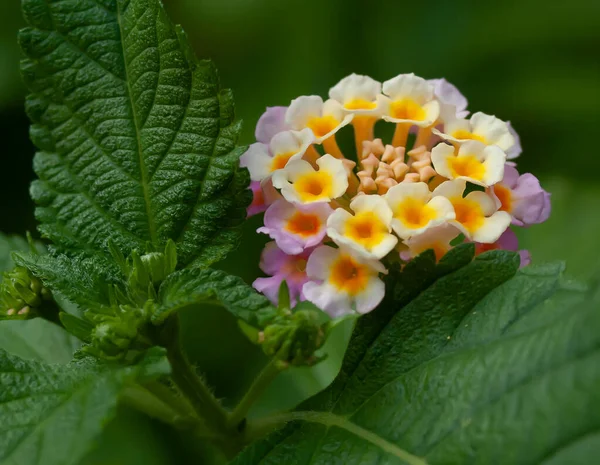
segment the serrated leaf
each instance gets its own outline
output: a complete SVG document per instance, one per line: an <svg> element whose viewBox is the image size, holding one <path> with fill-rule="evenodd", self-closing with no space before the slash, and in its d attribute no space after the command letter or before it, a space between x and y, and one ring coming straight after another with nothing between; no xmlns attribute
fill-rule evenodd
<svg viewBox="0 0 600 465"><path fill-rule="evenodd" d="M42 463L46 465L75 465L90 450L106 423L114 416L120 391L129 383L168 373L168 364L162 350L153 348L139 365L128 367L114 367L100 366L88 359L79 360L67 365L53 365L24 360L0 350L0 411L3 433L0 437L0 462L4 465L32 465Z"/></svg>
<svg viewBox="0 0 600 465"><path fill-rule="evenodd" d="M80 256L71 257L64 255L45 255L37 256L16 254L15 259L18 264L27 268L51 290L62 294L71 302L83 309L96 308L103 305L110 306L108 285L121 282L116 267L110 265L98 255L93 255L88 257Z"/></svg>
<svg viewBox="0 0 600 465"><path fill-rule="evenodd" d="M260 328L262 321L276 315L276 310L264 296L258 293L240 278L215 269L206 269L186 269L174 273L160 286L158 300L158 307L152 318L153 323L160 324L172 313L184 308L200 304L216 304L224 307L237 318L253 326Z"/></svg>
<svg viewBox="0 0 600 465"><path fill-rule="evenodd" d="M196 59L182 31L171 23L159 0L23 0L24 15L30 26L19 33L21 46L27 58L22 63L22 74L31 93L27 100L27 111L32 121L31 137L39 149L33 165L40 179L32 185L31 194L38 205L36 216L41 222L40 230L64 251L106 249L109 238L127 255L134 249L145 250L148 242L154 250L161 250L169 238L178 245L179 265L206 265L222 258L237 242L237 226L243 220L250 195L246 189L249 182L246 170L239 169L239 158L245 149L236 146L241 124L235 122L231 92L220 88L217 73L211 62Z"/></svg>
<svg viewBox="0 0 600 465"><path fill-rule="evenodd" d="M398 464L487 464L498 463L525 464L554 463L585 464L594 462L598 448L591 439L600 428L600 312L580 287L563 284L561 264L527 267L510 278L516 269L515 257L504 252L483 254L469 265L441 278L407 305L396 310L390 320L380 324L376 334L370 331L382 317L373 312L372 321L360 325L354 335L340 375L329 389L305 403L300 410L289 415L292 424L246 450L234 463L238 465L287 463L303 464L358 463Z"/></svg>

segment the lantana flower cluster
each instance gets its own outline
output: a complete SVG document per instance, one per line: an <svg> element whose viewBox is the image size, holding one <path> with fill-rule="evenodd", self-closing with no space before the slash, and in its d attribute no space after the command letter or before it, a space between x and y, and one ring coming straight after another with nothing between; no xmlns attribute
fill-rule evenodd
<svg viewBox="0 0 600 465"><path fill-rule="evenodd" d="M474 242L478 253L492 249L518 250L517 238L509 226L524 227L545 221L550 213L550 196L531 173L519 174L514 161L522 152L519 137L509 122L481 112L470 115L466 99L455 86L443 79L426 80L413 74L403 74L381 83L367 76L351 74L331 88L327 101L316 95L297 97L286 107L269 107L257 123L256 140L242 158L242 163L250 172L254 199L247 214L253 215L264 211L264 225L257 230L273 239L263 250L260 267L269 277L256 279L253 286L276 304L281 283L286 281L293 302L308 300L334 317L356 312L365 313L375 308L384 297L385 287L382 278L392 260L404 262L431 248L438 260L454 246L464 241ZM343 153L336 137L347 125L353 128L356 153ZM394 125L390 144L375 136L375 125ZM520 251L522 267L530 261L528 251Z"/></svg>

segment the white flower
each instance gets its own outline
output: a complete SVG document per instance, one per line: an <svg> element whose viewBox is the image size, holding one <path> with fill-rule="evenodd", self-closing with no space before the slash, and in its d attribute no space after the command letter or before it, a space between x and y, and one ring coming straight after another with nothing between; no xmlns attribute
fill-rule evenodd
<svg viewBox="0 0 600 465"><path fill-rule="evenodd" d="M497 241L500 236L509 226L511 222L511 215L504 211L497 211L497 206L494 198L485 192L475 191L463 197L466 186L466 181L461 179L447 181L439 185L433 192L434 198L444 197L452 203L455 213L455 218L452 222L468 239L482 243L492 243Z"/></svg>
<svg viewBox="0 0 600 465"><path fill-rule="evenodd" d="M442 197L433 197L426 183L422 182L414 183L403 182L394 186L385 194L385 198L393 213L392 228L400 238L406 239L422 233L428 229L453 220L455 216L452 204Z"/></svg>
<svg viewBox="0 0 600 465"><path fill-rule="evenodd" d="M486 187L493 185L502 180L504 173L504 167L506 160L506 154L498 147L494 145L488 146L477 141L470 141L460 145L457 150L454 146L443 143L439 144L432 149L431 158L435 169L439 175L451 179L462 179Z"/></svg>
<svg viewBox="0 0 600 465"><path fill-rule="evenodd" d="M381 83L368 76L353 74L343 78L343 79L330 89L329 94L330 98L340 103L346 111L359 115L377 116L380 111L380 103L382 99L381 91L382 87Z"/></svg>
<svg viewBox="0 0 600 465"><path fill-rule="evenodd" d="M340 129L348 124L352 121L353 115L345 112L342 106L338 101L331 99L324 102L320 96L301 96L292 101L286 113L286 122L292 129L301 130L308 127L313 133L315 138L315 143L320 144L325 140L332 136Z"/></svg>
<svg viewBox="0 0 600 465"><path fill-rule="evenodd" d="M423 127L427 127L433 125L438 118L440 109L440 104L435 98L434 91L434 87L424 79L416 76L413 73L400 75L383 83L383 93L389 97L382 100L383 119L396 123L406 123Z"/></svg>
<svg viewBox="0 0 600 465"><path fill-rule="evenodd" d="M516 140L507 123L491 115L477 112L470 119L450 118L444 121L444 130L440 131L434 128L433 133L445 139L453 142L462 143L471 140L475 140L487 145L496 145L505 152L510 151L515 144Z"/></svg>
<svg viewBox="0 0 600 465"><path fill-rule="evenodd" d="M343 195L348 187L348 179L345 167L341 160L335 158L328 154L326 154L315 161L319 168L315 170L311 164L304 160L294 160L287 164L285 169L276 171L272 178L274 187L280 189L284 198L290 202L304 204L308 204L316 202L328 202Z"/></svg>
<svg viewBox="0 0 600 465"><path fill-rule="evenodd" d="M327 234L338 246L345 246L362 256L369 258L381 259L394 248L398 240L391 232L392 212L384 198L378 195L362 195L354 198L350 205L355 214L354 215L339 207L327 220Z"/></svg>
<svg viewBox="0 0 600 465"><path fill-rule="evenodd" d="M305 298L329 314L333 318L357 312L362 314L373 310L383 299L385 292L385 286L378 274L387 272L378 260L370 260L353 255L347 250L343 248L336 249L328 246L320 246L312 252L307 263L306 272L310 281L303 285L303 293Z"/></svg>
<svg viewBox="0 0 600 465"><path fill-rule="evenodd" d="M312 132L308 129L300 131L286 131L276 134L271 140L269 144L258 143L252 144L249 148L242 156L240 160L241 166L248 168L252 181L262 181L268 178L276 171L282 169L292 160L301 159L310 145L315 141Z"/></svg>
<svg viewBox="0 0 600 465"><path fill-rule="evenodd" d="M438 261L452 248L451 241L459 235L461 231L451 224L443 224L443 225L431 228L419 235L412 237L404 242L408 250L400 255L405 259L409 259L415 257L429 249L433 250Z"/></svg>

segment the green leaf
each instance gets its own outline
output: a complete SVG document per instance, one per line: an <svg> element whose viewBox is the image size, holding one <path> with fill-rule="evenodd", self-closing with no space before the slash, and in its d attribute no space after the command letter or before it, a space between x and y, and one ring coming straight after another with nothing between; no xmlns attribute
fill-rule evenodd
<svg viewBox="0 0 600 465"><path fill-rule="evenodd" d="M237 318L255 327L262 327L261 322L272 317L276 314L276 310L266 298L244 282L241 278L230 275L220 270L206 269L186 269L174 273L160 286L158 300L159 305L152 319L153 323L160 324L172 313L186 307L201 304L218 304L225 308Z"/></svg>
<svg viewBox="0 0 600 465"><path fill-rule="evenodd" d="M41 223L40 230L64 251L106 249L109 238L127 255L135 249L161 250L169 238L177 244L180 265L206 265L219 260L238 242L237 227L245 216L245 208L250 200L248 172L239 168L239 158L245 149L236 146L241 124L235 121L231 91L221 89L215 67L208 61L196 60L182 30L171 23L159 0L23 0L23 11L29 26L20 32L20 44L27 58L22 62L22 74L31 93L27 99L27 111L32 121L31 136L39 151L35 156L34 167L39 179L32 185L31 194L37 204L36 215Z"/></svg>
<svg viewBox="0 0 600 465"><path fill-rule="evenodd" d="M23 255L19 254L14 256L17 264L26 267L52 291L59 293L78 306L83 309L96 308L103 305L110 306L108 285L121 282L117 269L99 255L86 257L82 256L71 257L64 255Z"/></svg>
<svg viewBox="0 0 600 465"><path fill-rule="evenodd" d="M3 424L3 433L0 437L0 462L4 465L25 465L42 463L46 465L66 465L77 464L93 446L104 426L115 414L119 393L127 384L169 373L168 364L162 350L154 349L137 365L129 367L115 367L99 366L89 359L83 359L67 365L54 365L24 360L0 350L0 414Z"/></svg>
<svg viewBox="0 0 600 465"><path fill-rule="evenodd" d="M329 464L342 457L345 464L371 463L390 464L480 464L503 463L520 464L559 463L580 464L594 463L598 449L597 432L600 427L600 313L594 300L589 298L583 288L562 279L562 264L526 267L511 278L516 269L515 256L505 252L491 252L480 256L470 264L439 279L405 306L387 299L383 312L376 311L360 322L351 342L341 373L331 387L304 404L300 411L266 420L263 425L292 421L290 425L246 450L234 463L238 465L284 463L294 457L294 464ZM390 307L395 307L390 320L383 316Z"/></svg>

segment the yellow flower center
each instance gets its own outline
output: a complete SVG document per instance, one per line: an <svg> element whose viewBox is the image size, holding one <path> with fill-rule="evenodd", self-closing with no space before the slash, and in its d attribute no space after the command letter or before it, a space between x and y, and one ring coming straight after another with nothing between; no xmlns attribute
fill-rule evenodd
<svg viewBox="0 0 600 465"><path fill-rule="evenodd" d="M481 142L485 144L487 144L487 140L482 136L475 134L472 133L466 130L460 129L459 129L450 134L453 138L461 140L473 140Z"/></svg>
<svg viewBox="0 0 600 465"><path fill-rule="evenodd" d="M512 199L511 190L503 185L499 183L494 185L494 192L497 197L501 201L501 206L498 210L509 212L509 214L512 210Z"/></svg>
<svg viewBox="0 0 600 465"><path fill-rule="evenodd" d="M357 262L351 257L347 255L342 255L336 260L332 266L330 276L330 283L340 291L343 291L352 296L359 294L366 289L369 279L369 272L365 266Z"/></svg>
<svg viewBox="0 0 600 465"><path fill-rule="evenodd" d="M371 110L376 108L377 104L378 103L370 101L363 99L354 99L344 104L344 108L348 110Z"/></svg>
<svg viewBox="0 0 600 465"><path fill-rule="evenodd" d="M285 229L289 232L305 238L312 236L318 233L321 227L321 221L318 215L296 211L288 220Z"/></svg>
<svg viewBox="0 0 600 465"><path fill-rule="evenodd" d="M378 216L371 212L361 212L346 221L344 234L357 243L363 246L368 250L380 244L388 232L388 229Z"/></svg>
<svg viewBox="0 0 600 465"><path fill-rule="evenodd" d="M450 199L454 207L456 217L456 221L463 225L471 233L476 231L483 225L485 217L479 204L471 199L456 197L451 199Z"/></svg>
<svg viewBox="0 0 600 465"><path fill-rule="evenodd" d="M340 123L337 119L330 115L325 116L312 118L308 121L307 125L314 133L315 137L319 138L324 136L336 128Z"/></svg>
<svg viewBox="0 0 600 465"><path fill-rule="evenodd" d="M288 152L286 153L278 154L273 157L271 162L270 169L271 172L284 168L287 164L289 160L296 152Z"/></svg>
<svg viewBox="0 0 600 465"><path fill-rule="evenodd" d="M426 114L423 108L417 103L411 99L405 99L392 102L390 108L390 116L394 118L399 119L418 121L422 121L426 119Z"/></svg>
<svg viewBox="0 0 600 465"><path fill-rule="evenodd" d="M332 188L333 180L332 176L327 172L321 171L317 171L301 175L294 183L294 187L302 202L308 203L323 200L330 200Z"/></svg>
<svg viewBox="0 0 600 465"><path fill-rule="evenodd" d="M485 167L481 161L472 155L466 155L457 157L453 156L449 157L448 161L450 170L454 178L461 176L471 178L475 180L481 181L485 174Z"/></svg>
<svg viewBox="0 0 600 465"><path fill-rule="evenodd" d="M302 282L306 277L306 268L307 260L304 258L299 256L291 260L284 266L284 270L287 276L287 279L296 282Z"/></svg>
<svg viewBox="0 0 600 465"><path fill-rule="evenodd" d="M417 229L425 227L432 220L436 217L436 214L433 208L432 208L424 202L420 200L412 198L405 198L397 207L395 213L395 217L401 221L406 227L413 229Z"/></svg>

